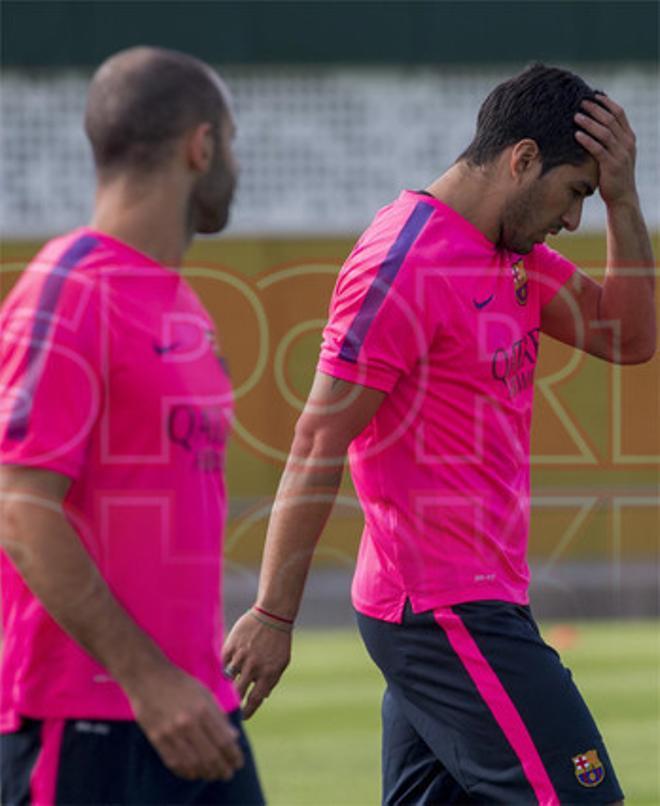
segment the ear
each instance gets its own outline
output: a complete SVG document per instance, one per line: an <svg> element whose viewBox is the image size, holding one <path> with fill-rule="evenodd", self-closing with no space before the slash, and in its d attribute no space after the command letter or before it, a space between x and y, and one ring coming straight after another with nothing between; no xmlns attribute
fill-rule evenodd
<svg viewBox="0 0 660 806"><path fill-rule="evenodd" d="M509 163L510 172L513 179L518 181L530 178L538 172L540 172L541 164L541 159L540 150L535 140L527 138L520 141L514 145L511 151Z"/></svg>
<svg viewBox="0 0 660 806"><path fill-rule="evenodd" d="M207 122L200 124L189 132L186 145L187 162L190 169L201 174L206 174L212 161L215 148L215 142L213 134L212 125Z"/></svg>

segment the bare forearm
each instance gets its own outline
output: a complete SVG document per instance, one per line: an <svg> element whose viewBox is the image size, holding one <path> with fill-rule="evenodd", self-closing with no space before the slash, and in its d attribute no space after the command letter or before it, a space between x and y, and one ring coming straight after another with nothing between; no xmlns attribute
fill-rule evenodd
<svg viewBox="0 0 660 806"><path fill-rule="evenodd" d="M265 609L288 618L294 619L298 611L305 583L315 548L331 512L342 478L342 464L332 467L320 468L316 466L312 447L296 441L292 449L292 457L288 463L282 478L269 524L263 557L258 596L258 604Z"/></svg>
<svg viewBox="0 0 660 806"><path fill-rule="evenodd" d="M341 480L348 446L368 426L386 396L384 392L337 379L317 371L305 409L296 427L294 441L269 523L260 581L257 605L273 615L293 620L298 611L314 550L334 504ZM238 676L239 693L245 696L244 711L246 718L252 715L278 682L291 657L291 632L273 619L264 621L251 609L236 622L224 645L223 660Z"/></svg>
<svg viewBox="0 0 660 806"><path fill-rule="evenodd" d="M50 614L75 641L108 670L109 674L129 692L133 683L145 672L168 663L157 645L135 623L114 598L92 560L57 505L49 502L15 501L3 507L1 524L2 546L28 586Z"/></svg>
<svg viewBox="0 0 660 806"><path fill-rule="evenodd" d="M637 347L641 354L652 354L655 347L655 304L654 295L655 275L654 258L649 235L637 199L633 198L608 206L607 271L600 301L599 320L614 323L612 337L628 349Z"/></svg>

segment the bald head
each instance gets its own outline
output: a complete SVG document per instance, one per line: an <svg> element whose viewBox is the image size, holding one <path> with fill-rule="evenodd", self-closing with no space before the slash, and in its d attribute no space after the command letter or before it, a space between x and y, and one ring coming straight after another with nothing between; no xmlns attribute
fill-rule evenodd
<svg viewBox="0 0 660 806"><path fill-rule="evenodd" d="M191 56L175 51L149 47L137 47L116 54L103 63L94 76L89 89L85 118L85 129L91 143L97 168L101 174L127 170L145 172L155 170L167 160L176 141L188 130L202 123L211 123L218 132L223 118L229 115L228 97L219 78L207 65Z"/></svg>

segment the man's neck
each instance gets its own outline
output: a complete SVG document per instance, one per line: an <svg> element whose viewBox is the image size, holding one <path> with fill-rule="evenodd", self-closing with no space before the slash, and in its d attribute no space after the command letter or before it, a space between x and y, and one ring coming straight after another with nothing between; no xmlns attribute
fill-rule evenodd
<svg viewBox="0 0 660 806"><path fill-rule="evenodd" d="M174 269L180 269L184 255L191 239L183 206L171 188L162 187L156 182L139 186L120 178L108 183L102 183L97 190L94 211L90 226L94 229L116 238L160 263Z"/></svg>
<svg viewBox="0 0 660 806"><path fill-rule="evenodd" d="M498 183L492 172L477 168L472 168L459 161L426 188L430 194L450 207L473 225L493 243L497 244L500 237L502 199L495 189Z"/></svg>

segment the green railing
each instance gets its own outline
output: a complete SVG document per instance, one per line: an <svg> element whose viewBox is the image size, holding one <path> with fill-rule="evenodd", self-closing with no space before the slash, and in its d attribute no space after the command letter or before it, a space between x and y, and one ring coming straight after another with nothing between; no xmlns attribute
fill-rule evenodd
<svg viewBox="0 0 660 806"><path fill-rule="evenodd" d="M85 66L97 64L112 52L141 42L187 50L215 64L251 64L339 63L358 64L451 64L520 63L539 59L554 62L653 62L658 60L658 5L655 1L533 0L425 0L368 0L301 0L293 3L276 0L133 0L129 2L86 0L63 2L56 0L4 0L0 7L2 18L2 66L16 67Z"/></svg>

